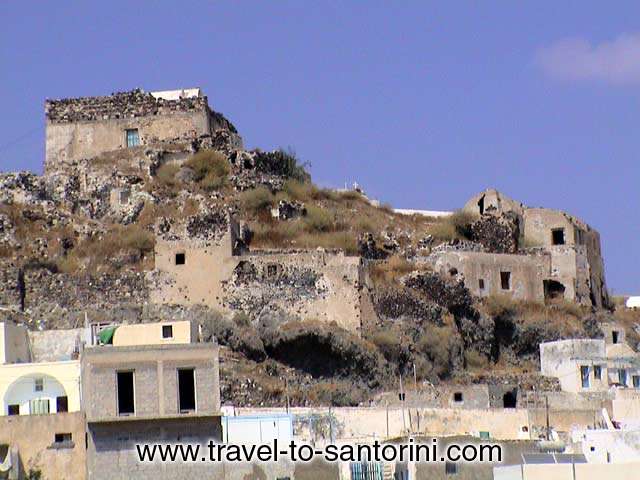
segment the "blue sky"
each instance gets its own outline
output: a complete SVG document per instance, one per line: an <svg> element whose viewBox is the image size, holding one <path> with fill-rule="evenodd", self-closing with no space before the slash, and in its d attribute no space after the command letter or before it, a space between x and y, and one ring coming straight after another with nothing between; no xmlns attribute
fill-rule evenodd
<svg viewBox="0 0 640 480"><path fill-rule="evenodd" d="M301 159L310 162L315 181L328 187L358 181L371 196L401 208L456 209L475 193L491 185L529 205L563 209L584 219L601 232L608 283L614 293L640 293L640 221L639 188L640 6L638 2L557 2L371 2L247 2L51 2L5 1L0 4L0 170L41 170L44 152L44 98L107 94L136 87L152 90L199 86L208 94L211 106L233 120L249 147L293 147Z"/></svg>

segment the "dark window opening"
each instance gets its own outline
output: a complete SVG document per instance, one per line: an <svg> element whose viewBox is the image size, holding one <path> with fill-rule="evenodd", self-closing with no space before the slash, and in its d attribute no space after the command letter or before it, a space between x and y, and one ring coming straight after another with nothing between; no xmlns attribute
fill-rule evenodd
<svg viewBox="0 0 640 480"><path fill-rule="evenodd" d="M477 204L478 206L480 215L483 215L484 211L484 202L485 196L483 195L479 200Z"/></svg>
<svg viewBox="0 0 640 480"><path fill-rule="evenodd" d="M587 366L581 366L580 369L581 380L582 388L589 388L590 386L589 367Z"/></svg>
<svg viewBox="0 0 640 480"><path fill-rule="evenodd" d="M117 388L118 410L118 415L130 415L135 413L134 384L134 372L130 371L125 372L117 372Z"/></svg>
<svg viewBox="0 0 640 480"><path fill-rule="evenodd" d="M619 342L619 332L617 331L612 331L612 343L614 344L618 344Z"/></svg>
<svg viewBox="0 0 640 480"><path fill-rule="evenodd" d="M553 280L543 280L543 284L544 294L546 300L553 300L564 299L565 291L565 286L561 283L557 281Z"/></svg>
<svg viewBox="0 0 640 480"><path fill-rule="evenodd" d="M20 415L20 407L18 404L14 404L12 405L8 405L8 414L9 416L16 415Z"/></svg>
<svg viewBox="0 0 640 480"><path fill-rule="evenodd" d="M450 462L446 462L445 465L445 471L446 475L454 475L458 473L458 466L456 463Z"/></svg>
<svg viewBox="0 0 640 480"><path fill-rule="evenodd" d="M70 433L56 433L54 436L54 442L57 443L70 443L72 440L72 434Z"/></svg>
<svg viewBox="0 0 640 480"><path fill-rule="evenodd" d="M485 285L484 279L479 279L478 281L479 289L484 291Z"/></svg>
<svg viewBox="0 0 640 480"><path fill-rule="evenodd" d="M632 378L633 387L636 388L640 388L640 376L638 375L633 375Z"/></svg>
<svg viewBox="0 0 640 480"><path fill-rule="evenodd" d="M179 407L179 411L182 412L194 411L196 409L195 386L195 375L194 369L179 369L178 372Z"/></svg>
<svg viewBox="0 0 640 480"><path fill-rule="evenodd" d="M278 273L278 266L275 264L271 264L267 265L267 277L270 278L276 277Z"/></svg>
<svg viewBox="0 0 640 480"><path fill-rule="evenodd" d="M176 253L175 256L175 264L178 265L184 265L186 262L186 257L185 253Z"/></svg>
<svg viewBox="0 0 640 480"><path fill-rule="evenodd" d="M552 236L552 245L561 245L565 244L565 241L564 228L556 228L558 229L553 229L551 230Z"/></svg>
<svg viewBox="0 0 640 480"><path fill-rule="evenodd" d="M452 268L449 270L449 274L452 276L454 276L458 274L458 270L456 268Z"/></svg>
<svg viewBox="0 0 640 480"><path fill-rule="evenodd" d="M509 272L500 272L500 274L501 286L502 290L510 290L511 286L511 273Z"/></svg>
<svg viewBox="0 0 640 480"><path fill-rule="evenodd" d="M503 408L509 409L516 408L517 404L517 392L515 389L505 393L503 396Z"/></svg>
<svg viewBox="0 0 640 480"><path fill-rule="evenodd" d="M623 386L627 386L627 371L624 369L620 369L618 372L618 378L619 382L618 383Z"/></svg>
<svg viewBox="0 0 640 480"><path fill-rule="evenodd" d="M60 397L56 397L56 412L59 413L64 412L68 412L68 397L66 396L58 396Z"/></svg>
<svg viewBox="0 0 640 480"><path fill-rule="evenodd" d="M403 392L398 394L399 401L405 401L405 392L404 394Z"/></svg>
<svg viewBox="0 0 640 480"><path fill-rule="evenodd" d="M453 398L454 398L454 402L463 402L463 396L462 392L455 392Z"/></svg>
<svg viewBox="0 0 640 480"><path fill-rule="evenodd" d="M593 368L594 374L594 379L599 380L603 379L602 378L602 370L601 366L597 365L596 364Z"/></svg>
<svg viewBox="0 0 640 480"><path fill-rule="evenodd" d="M167 339L173 338L173 326L171 325L163 325L162 328L162 338Z"/></svg>

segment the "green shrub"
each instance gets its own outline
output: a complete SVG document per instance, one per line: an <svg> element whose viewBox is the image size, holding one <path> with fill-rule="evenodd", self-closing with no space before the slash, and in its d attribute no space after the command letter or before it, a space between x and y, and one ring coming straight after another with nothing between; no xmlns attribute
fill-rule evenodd
<svg viewBox="0 0 640 480"><path fill-rule="evenodd" d="M272 152L259 152L256 156L256 165L259 170L264 172L282 176L303 182L307 182L310 178L309 173L305 170L305 165L300 163L295 154L292 150L286 151L282 148Z"/></svg>
<svg viewBox="0 0 640 480"><path fill-rule="evenodd" d="M245 211L252 213L258 213L272 207L274 198L270 191L265 186L260 186L254 189L248 190L241 193L239 197L240 203Z"/></svg>

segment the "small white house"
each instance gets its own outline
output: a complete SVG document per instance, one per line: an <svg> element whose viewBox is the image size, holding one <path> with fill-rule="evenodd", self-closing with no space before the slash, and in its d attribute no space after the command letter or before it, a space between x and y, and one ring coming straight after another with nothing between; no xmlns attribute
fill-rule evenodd
<svg viewBox="0 0 640 480"><path fill-rule="evenodd" d="M631 296L629 297L628 297L625 303L626 308L631 309L640 309L640 296Z"/></svg>

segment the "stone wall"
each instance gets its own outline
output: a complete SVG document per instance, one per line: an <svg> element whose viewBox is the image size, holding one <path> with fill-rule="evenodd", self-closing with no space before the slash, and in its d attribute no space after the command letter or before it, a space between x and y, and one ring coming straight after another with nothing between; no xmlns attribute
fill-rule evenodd
<svg viewBox="0 0 640 480"><path fill-rule="evenodd" d="M112 310L118 306L135 304L142 305L148 302L148 293L144 273L130 271L110 274L80 275L53 273L45 268L41 268L23 271L23 289L19 280L19 269L11 262L6 261L0 264L0 305L20 310L21 304L21 292L23 292L25 313L38 324L31 327L54 328L73 328L84 325L84 311Z"/></svg>
<svg viewBox="0 0 640 480"><path fill-rule="evenodd" d="M127 148L126 130L137 130L140 145L149 145L155 142L181 138L196 140L204 136L210 137L220 130L228 132L230 142L241 148L242 142L235 128L222 114L213 111L209 108L206 96L193 96L171 100L155 97L139 90L114 94L110 96L73 98L60 100L48 100L45 105L46 122L46 148L45 171L47 175L69 168L77 161L85 159L92 159L104 153Z"/></svg>

